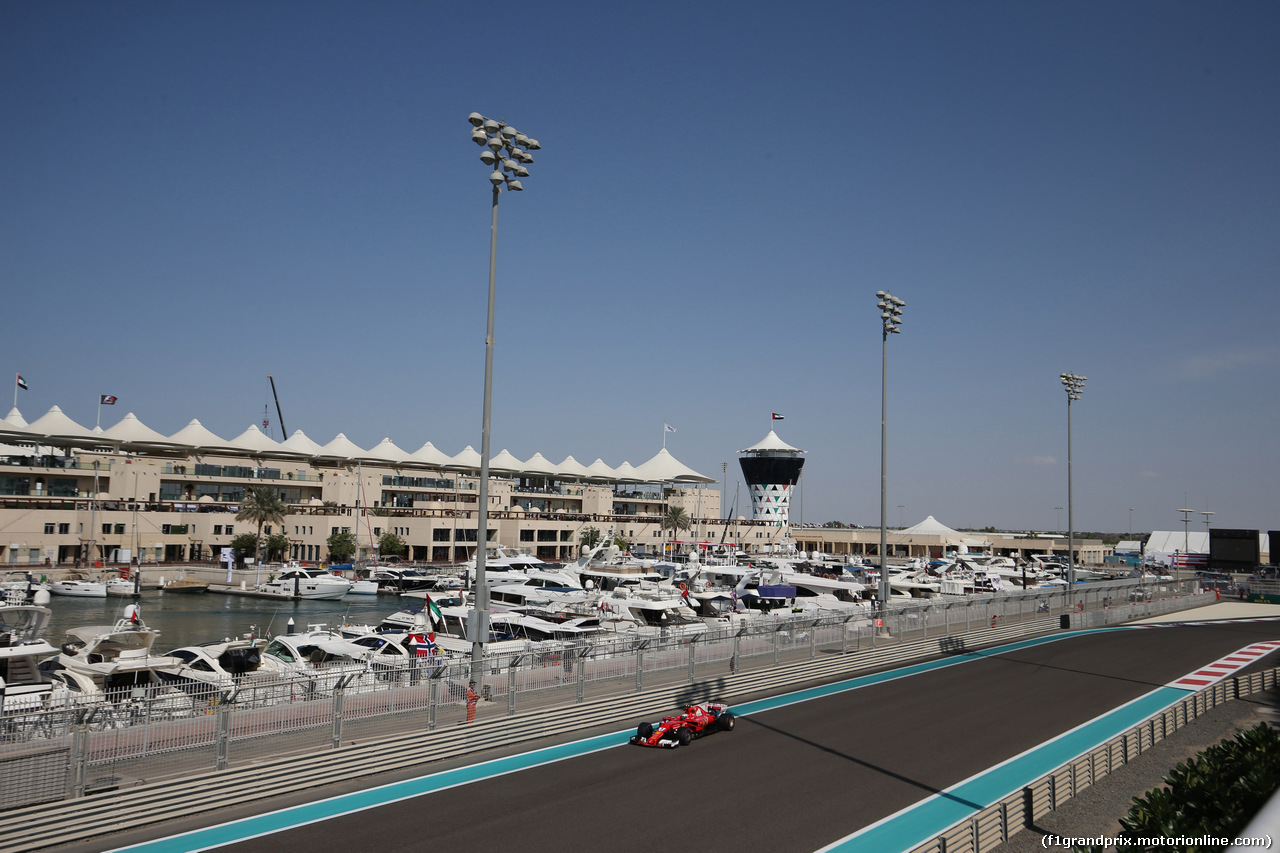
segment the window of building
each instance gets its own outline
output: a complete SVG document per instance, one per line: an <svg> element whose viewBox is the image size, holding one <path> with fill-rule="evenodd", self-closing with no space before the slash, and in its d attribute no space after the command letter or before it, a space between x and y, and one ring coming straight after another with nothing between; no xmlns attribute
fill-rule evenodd
<svg viewBox="0 0 1280 853"><path fill-rule="evenodd" d="M111 532L112 525L108 523L104 523L101 527L101 533L108 536Z"/></svg>
<svg viewBox="0 0 1280 853"><path fill-rule="evenodd" d="M436 542L446 542L450 541L450 528L437 528L432 530L432 539ZM446 557L442 559L448 559Z"/></svg>
<svg viewBox="0 0 1280 853"><path fill-rule="evenodd" d="M69 534L70 523L58 523L58 534Z"/></svg>
<svg viewBox="0 0 1280 853"><path fill-rule="evenodd" d="M534 542L534 531L531 529L520 530L519 540L522 542Z"/></svg>
<svg viewBox="0 0 1280 853"><path fill-rule="evenodd" d="M114 524L113 534L125 534L125 524Z"/></svg>
<svg viewBox="0 0 1280 853"><path fill-rule="evenodd" d="M553 542L557 541L557 530L537 530L537 542Z"/></svg>
<svg viewBox="0 0 1280 853"><path fill-rule="evenodd" d="M225 525L225 532L227 536L233 535L233 525Z"/></svg>
<svg viewBox="0 0 1280 853"><path fill-rule="evenodd" d="M55 523L45 523L44 526L44 534L53 534L55 530Z"/></svg>
<svg viewBox="0 0 1280 853"><path fill-rule="evenodd" d="M213 525L212 531L214 536L218 536L222 535L223 527L222 525Z"/></svg>

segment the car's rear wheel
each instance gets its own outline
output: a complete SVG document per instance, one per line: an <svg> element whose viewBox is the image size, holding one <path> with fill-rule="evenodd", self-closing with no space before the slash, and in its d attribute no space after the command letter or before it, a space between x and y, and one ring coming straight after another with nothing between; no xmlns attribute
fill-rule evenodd
<svg viewBox="0 0 1280 853"><path fill-rule="evenodd" d="M732 712L728 711L724 711L720 715L717 720L720 730L725 731L732 731L735 725L735 718Z"/></svg>
<svg viewBox="0 0 1280 853"><path fill-rule="evenodd" d="M688 728L682 726L676 730L674 734L679 745L684 746L688 745L692 739L692 734Z"/></svg>
<svg viewBox="0 0 1280 853"><path fill-rule="evenodd" d="M638 739L645 740L652 736L654 729L653 725L647 721L638 726L637 733Z"/></svg>

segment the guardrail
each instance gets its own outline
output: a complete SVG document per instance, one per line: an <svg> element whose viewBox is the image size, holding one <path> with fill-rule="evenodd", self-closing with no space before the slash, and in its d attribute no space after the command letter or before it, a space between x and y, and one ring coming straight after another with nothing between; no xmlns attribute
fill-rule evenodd
<svg viewBox="0 0 1280 853"><path fill-rule="evenodd" d="M736 672L706 680L656 686L629 695L596 697L575 705L548 704L518 713L465 725L451 717L445 727L393 737L366 744L344 744L329 752L273 759L231 770L204 773L56 802L6 810L0 821L0 853L17 853L84 840L119 830L132 829L278 794L285 779L293 790L362 778L380 773L414 767L546 737L550 729L565 733L597 726L604 713L613 719L638 719L668 711L686 701L703 700L711 693L734 702L759 694L947 654L956 654L1059 630L1060 619L1053 617L909 642L747 672ZM31 758L49 760L50 753L65 761L65 748L53 749L30 746Z"/></svg>
<svg viewBox="0 0 1280 853"><path fill-rule="evenodd" d="M1226 702L1277 687L1280 683L1280 668L1272 668L1226 679L1197 692L1082 755L952 827L928 842L912 849L909 853L982 853L992 850L1081 792L1119 769L1200 716Z"/></svg>

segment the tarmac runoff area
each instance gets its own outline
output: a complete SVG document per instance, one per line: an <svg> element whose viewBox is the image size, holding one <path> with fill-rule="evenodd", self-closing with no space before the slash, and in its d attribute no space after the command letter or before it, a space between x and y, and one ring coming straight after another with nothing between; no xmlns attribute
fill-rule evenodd
<svg viewBox="0 0 1280 853"><path fill-rule="evenodd" d="M1192 758L1211 746L1233 737L1238 730L1251 728L1262 721L1280 727L1280 698L1271 690L1262 697L1228 703L1215 709L1174 733L1131 762L1111 773L1052 813L1041 818L1036 826L1024 829L991 853L1028 853L1045 849L1045 836L1105 838L1115 838L1122 828L1118 820L1127 813L1134 800L1163 785L1164 777L1178 764ZM1280 617L1280 605L1239 602L1222 602L1194 610L1167 614L1131 623L1148 624L1225 620L1242 620Z"/></svg>

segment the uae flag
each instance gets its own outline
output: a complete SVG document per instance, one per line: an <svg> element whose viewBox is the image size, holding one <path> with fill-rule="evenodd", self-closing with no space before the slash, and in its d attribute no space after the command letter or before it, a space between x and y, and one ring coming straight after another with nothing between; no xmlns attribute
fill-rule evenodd
<svg viewBox="0 0 1280 853"><path fill-rule="evenodd" d="M28 386L24 378L19 374L17 374L16 381L17 387L24 390L28 390Z"/></svg>
<svg viewBox="0 0 1280 853"><path fill-rule="evenodd" d="M117 397L113 395L107 395L103 394L105 395L100 395L100 405L114 405L117 401Z"/></svg>
<svg viewBox="0 0 1280 853"><path fill-rule="evenodd" d="M437 624L443 624L443 617L439 608L431 599L429 595L425 596L426 607L431 618L433 627Z"/></svg>
<svg viewBox="0 0 1280 853"><path fill-rule="evenodd" d="M771 414L771 420L784 420L784 415L775 412Z"/></svg>

